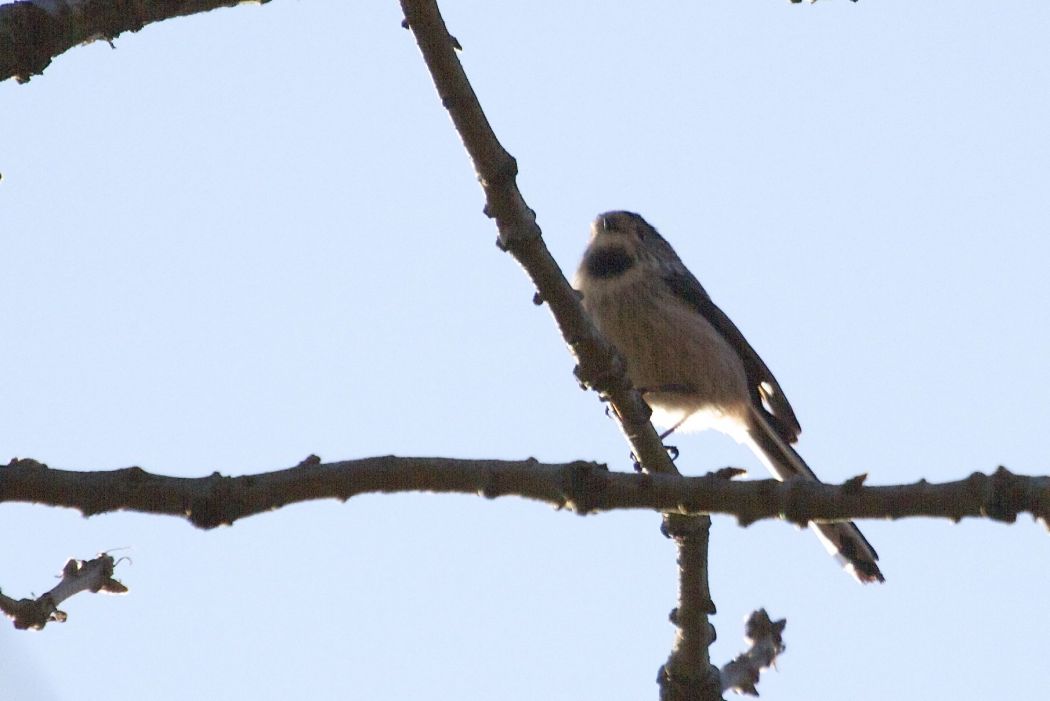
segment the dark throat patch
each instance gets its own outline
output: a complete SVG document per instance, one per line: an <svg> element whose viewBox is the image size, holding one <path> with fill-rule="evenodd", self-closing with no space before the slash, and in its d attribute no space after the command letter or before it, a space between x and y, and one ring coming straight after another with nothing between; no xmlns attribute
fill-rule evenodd
<svg viewBox="0 0 1050 701"><path fill-rule="evenodd" d="M634 266L634 260L622 246L605 246L593 250L586 255L585 266L589 275L595 278L609 278L621 275Z"/></svg>

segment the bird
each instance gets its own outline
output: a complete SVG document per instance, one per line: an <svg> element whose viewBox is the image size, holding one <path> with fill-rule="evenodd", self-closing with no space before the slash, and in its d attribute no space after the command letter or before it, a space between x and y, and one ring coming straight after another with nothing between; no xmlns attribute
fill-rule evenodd
<svg viewBox="0 0 1050 701"><path fill-rule="evenodd" d="M774 375L726 314L715 303L664 237L639 214L626 211L611 211L598 215L591 224L590 238L572 285L581 293L581 304L599 330L625 357L628 376L653 410L653 423L666 429L661 440L675 431L718 430L748 447L779 481L795 478L820 481L793 447L801 430L797 417ZM863 583L884 582L877 553L853 522L809 523L826 548L855 579Z"/></svg>

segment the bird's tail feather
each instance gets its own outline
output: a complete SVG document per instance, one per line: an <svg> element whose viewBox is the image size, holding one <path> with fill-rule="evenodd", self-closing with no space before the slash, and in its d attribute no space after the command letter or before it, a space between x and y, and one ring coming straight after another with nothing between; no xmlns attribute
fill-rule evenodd
<svg viewBox="0 0 1050 701"><path fill-rule="evenodd" d="M884 578L877 564L878 556L874 549L853 522L811 523L810 526L830 554L834 556L852 576L862 583L883 582ZM819 481L811 469L783 437L782 438L756 409L752 414L747 436L747 444L776 478L782 480L797 476Z"/></svg>

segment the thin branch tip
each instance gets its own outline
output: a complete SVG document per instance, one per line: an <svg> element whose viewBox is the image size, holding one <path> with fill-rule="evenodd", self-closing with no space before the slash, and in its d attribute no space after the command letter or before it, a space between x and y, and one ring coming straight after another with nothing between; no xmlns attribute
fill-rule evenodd
<svg viewBox="0 0 1050 701"><path fill-rule="evenodd" d="M854 492L864 485L868 477L868 473L862 473L846 480L842 485L843 492Z"/></svg>
<svg viewBox="0 0 1050 701"><path fill-rule="evenodd" d="M756 687L762 671L775 666L776 658L786 650L782 634L786 627L786 619L772 621L764 608L751 613L745 624L745 638L750 644L750 648L730 662L723 666L720 672L722 691L732 690L742 694L758 696Z"/></svg>

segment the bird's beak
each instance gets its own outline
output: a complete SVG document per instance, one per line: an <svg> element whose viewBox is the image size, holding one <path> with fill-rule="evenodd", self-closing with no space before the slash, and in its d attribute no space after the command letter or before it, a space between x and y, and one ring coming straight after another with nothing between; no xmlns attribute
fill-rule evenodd
<svg viewBox="0 0 1050 701"><path fill-rule="evenodd" d="M592 238L596 237L600 234L606 232L608 229L608 224L604 215L600 215L591 223L591 234Z"/></svg>

